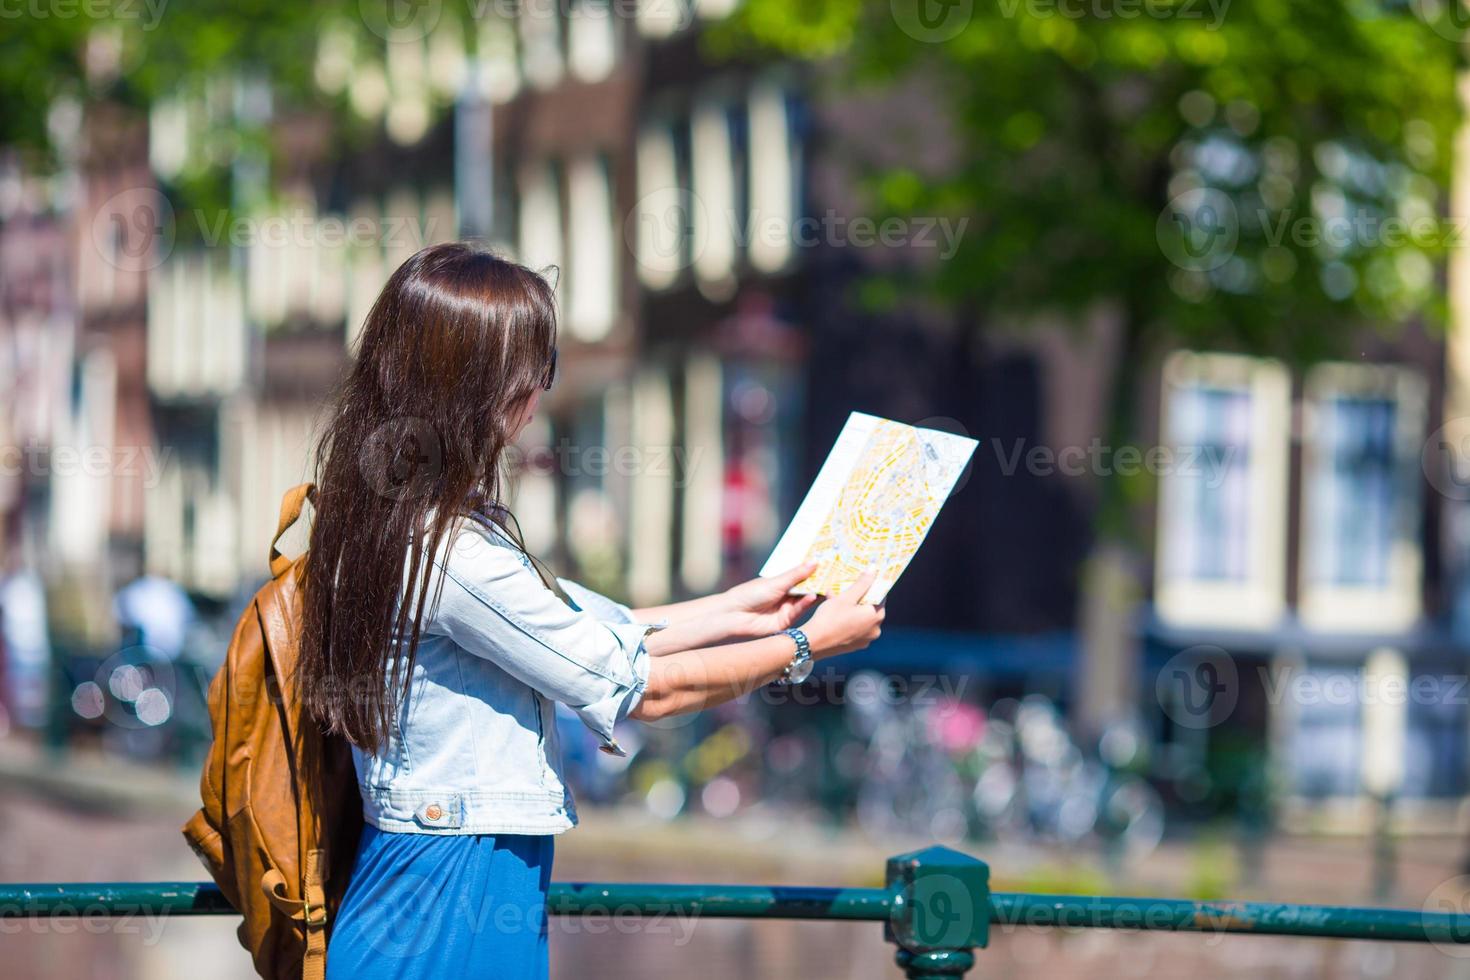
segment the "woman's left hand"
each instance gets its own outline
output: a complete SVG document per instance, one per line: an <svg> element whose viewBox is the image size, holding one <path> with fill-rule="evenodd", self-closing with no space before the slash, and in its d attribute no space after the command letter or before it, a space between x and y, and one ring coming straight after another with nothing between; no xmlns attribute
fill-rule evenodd
<svg viewBox="0 0 1470 980"><path fill-rule="evenodd" d="M768 577L758 577L730 588L721 596L727 604L727 610L737 636L756 637L771 635L794 625L816 602L820 597L816 595L791 595L789 590L813 573L817 567L816 562L808 562L782 573Z"/></svg>

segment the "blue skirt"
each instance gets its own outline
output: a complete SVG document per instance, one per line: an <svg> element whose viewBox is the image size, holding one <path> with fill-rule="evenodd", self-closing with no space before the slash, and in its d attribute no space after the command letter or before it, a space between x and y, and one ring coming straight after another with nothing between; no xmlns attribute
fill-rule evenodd
<svg viewBox="0 0 1470 980"><path fill-rule="evenodd" d="M552 836L502 835L433 835L385 832L365 826L346 893L331 934L327 960L327 980L404 980L436 976L463 978L486 977L543 980L548 974L546 899L553 857Z"/></svg>

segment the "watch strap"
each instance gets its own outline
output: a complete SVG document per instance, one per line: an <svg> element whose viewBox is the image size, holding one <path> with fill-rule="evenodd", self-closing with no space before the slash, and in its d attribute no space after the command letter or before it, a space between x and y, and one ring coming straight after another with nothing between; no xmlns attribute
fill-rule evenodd
<svg viewBox="0 0 1470 980"><path fill-rule="evenodd" d="M781 683L790 683L790 678L795 669L811 660L811 651L808 639L803 631L798 628L792 627L780 632L792 638L796 645L796 651L791 661L783 670Z"/></svg>

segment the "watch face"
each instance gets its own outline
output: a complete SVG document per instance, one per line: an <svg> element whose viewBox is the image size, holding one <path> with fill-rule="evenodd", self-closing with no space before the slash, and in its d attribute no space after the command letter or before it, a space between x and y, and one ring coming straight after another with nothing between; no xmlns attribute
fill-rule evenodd
<svg viewBox="0 0 1470 980"><path fill-rule="evenodd" d="M811 674L814 668L814 661L810 659L806 659L800 663L792 666L789 670L787 678L788 682L792 684L798 684L804 682Z"/></svg>

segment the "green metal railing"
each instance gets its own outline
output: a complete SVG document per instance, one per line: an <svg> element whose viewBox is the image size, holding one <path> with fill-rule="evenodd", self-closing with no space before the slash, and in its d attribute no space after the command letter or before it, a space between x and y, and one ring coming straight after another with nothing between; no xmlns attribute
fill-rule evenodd
<svg viewBox="0 0 1470 980"><path fill-rule="evenodd" d="M549 913L556 915L686 916L720 918L846 920L883 922L887 939L898 946L896 960L910 978L962 977L974 964L973 950L988 945L990 924L1011 927L1099 928L1470 944L1470 915L1413 910L1241 902L1195 902L1186 900L990 892L988 866L977 859L941 846L889 858L885 888L843 888L707 885L554 883L549 892ZM97 917L147 914L153 916L232 914L233 910L212 883L0 884L0 918Z"/></svg>

